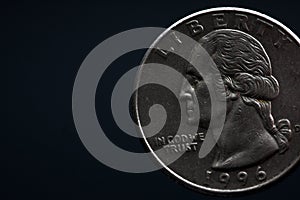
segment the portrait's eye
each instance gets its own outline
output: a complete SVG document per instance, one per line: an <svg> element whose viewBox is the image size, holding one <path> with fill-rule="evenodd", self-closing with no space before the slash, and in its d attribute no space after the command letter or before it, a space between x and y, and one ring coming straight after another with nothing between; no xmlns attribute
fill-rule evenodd
<svg viewBox="0 0 300 200"><path fill-rule="evenodd" d="M188 67L186 72L187 78L189 82L192 86L196 86L198 82L199 83L202 79L202 78L198 73L193 67Z"/></svg>
<svg viewBox="0 0 300 200"><path fill-rule="evenodd" d="M187 78L189 82L192 86L195 86L199 81L198 77L195 75L191 74L187 74Z"/></svg>

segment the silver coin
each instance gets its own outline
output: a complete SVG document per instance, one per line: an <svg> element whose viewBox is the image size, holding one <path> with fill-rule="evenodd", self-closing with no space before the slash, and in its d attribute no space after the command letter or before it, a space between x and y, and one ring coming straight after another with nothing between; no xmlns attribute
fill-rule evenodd
<svg viewBox="0 0 300 200"><path fill-rule="evenodd" d="M135 103L137 117L146 144L155 157L168 173L184 184L200 191L216 193L237 193L259 188L276 180L282 176L296 164L299 159L300 147L300 55L300 40L292 31L279 22L263 14L248 9L221 7L198 12L181 19L164 32L153 44L153 48L146 53L138 75L138 87L143 80L155 77L166 82L165 86L154 83L145 84L138 90ZM209 136L207 131L211 122L211 112L212 104L211 95L204 77L192 64L195 57L195 47L190 47L190 51L185 51L187 59L176 54L185 44L180 33L186 35L199 43L209 55L221 76L225 88L224 93L226 109L226 115L220 135L211 151L205 157L199 157L199 152L203 143L213 137ZM162 105L167 115L164 126L156 135L147 135L145 128L153 120L149 115L149 109L156 104ZM157 63L168 66L180 74L177 76L169 76L167 71L150 69L146 64ZM179 132L180 125L191 131ZM169 36L174 39L168 43L163 39ZM168 90L170 85L175 86L173 91ZM164 51L161 46L170 49ZM161 150L161 154L157 154L157 150ZM180 75L185 76L185 82ZM173 162L167 163L174 158Z"/></svg>

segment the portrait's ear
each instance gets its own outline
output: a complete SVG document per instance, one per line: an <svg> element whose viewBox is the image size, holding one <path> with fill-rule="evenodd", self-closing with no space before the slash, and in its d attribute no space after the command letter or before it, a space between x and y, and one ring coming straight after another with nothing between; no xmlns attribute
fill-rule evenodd
<svg viewBox="0 0 300 200"><path fill-rule="evenodd" d="M238 99L239 97L239 93L238 92L234 92L230 90L227 86L225 86L226 94L226 100L229 101L229 100L234 101Z"/></svg>

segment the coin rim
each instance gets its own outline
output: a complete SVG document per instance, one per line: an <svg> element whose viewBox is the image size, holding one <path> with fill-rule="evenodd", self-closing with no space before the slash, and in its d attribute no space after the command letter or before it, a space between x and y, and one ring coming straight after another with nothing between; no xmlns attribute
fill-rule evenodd
<svg viewBox="0 0 300 200"><path fill-rule="evenodd" d="M141 132L144 140L147 146L155 158L167 171L180 180L188 184L189 185L204 191L219 193L238 193L260 188L270 183L275 181L281 177L288 172L291 168L295 166L300 159L299 155L294 161L290 163L288 167L283 170L277 175L270 179L265 182L250 187L239 189L216 189L208 187L194 183L179 175L162 162L159 158L155 153L149 143L142 129L138 112L138 105L137 94L136 96L135 107L138 125L139 129ZM211 8L199 11L189 15L179 20L166 29L163 33L159 35L157 39L153 42L143 58L141 66L142 66L145 60L148 56L152 48L157 44L160 39L164 36L173 28L190 18L194 17L198 15L205 14L216 11L235 11L248 13L259 16L268 20L281 27L300 45L300 40L297 35L293 33L290 29L280 22L273 18L254 10L244 8L236 7L218 7L214 8ZM141 68L138 72L138 77L136 83L139 84L139 80L141 71Z"/></svg>

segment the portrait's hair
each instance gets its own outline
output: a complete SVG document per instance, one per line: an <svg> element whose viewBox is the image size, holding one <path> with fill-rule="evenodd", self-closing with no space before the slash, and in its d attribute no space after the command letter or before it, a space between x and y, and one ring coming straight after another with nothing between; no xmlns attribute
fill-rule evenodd
<svg viewBox="0 0 300 200"><path fill-rule="evenodd" d="M279 120L276 127L271 111L271 102L279 93L279 83L272 74L271 62L261 43L248 34L237 30L229 29L221 29L210 32L199 41L202 46L209 54L212 58L221 74L226 89L234 92L239 93L244 103L251 106L255 107L261 118L265 128L275 139L279 147L279 152L282 153L288 149L288 141L291 135L290 123L287 119Z"/></svg>

